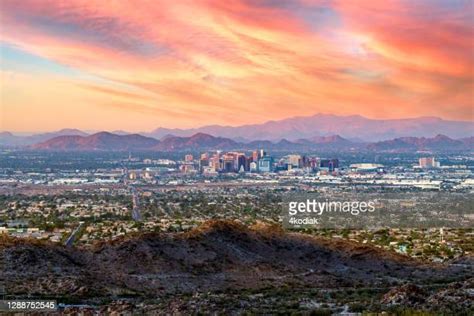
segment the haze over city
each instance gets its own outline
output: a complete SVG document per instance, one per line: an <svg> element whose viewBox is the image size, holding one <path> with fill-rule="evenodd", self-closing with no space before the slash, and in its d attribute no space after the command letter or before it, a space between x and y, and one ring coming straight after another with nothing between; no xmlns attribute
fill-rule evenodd
<svg viewBox="0 0 474 316"><path fill-rule="evenodd" d="M434 116L449 120L473 121L473 1L467 1L253 1L77 1L4 1L0 3L1 24L1 106L0 130L18 132L50 131L68 127L86 130L107 130L148 131L158 127L187 128L213 124L238 126L318 113L345 115L356 114L376 119Z"/></svg>

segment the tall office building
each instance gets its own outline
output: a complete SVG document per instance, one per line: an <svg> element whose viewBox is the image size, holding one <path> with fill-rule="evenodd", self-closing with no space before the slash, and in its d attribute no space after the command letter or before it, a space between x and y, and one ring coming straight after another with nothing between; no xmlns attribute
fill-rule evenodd
<svg viewBox="0 0 474 316"><path fill-rule="evenodd" d="M439 162L436 161L434 157L422 157L424 158L419 158L419 166L422 168L436 168L440 167L440 166Z"/></svg>
<svg viewBox="0 0 474 316"><path fill-rule="evenodd" d="M257 161L261 158L260 154L260 151L256 150L254 152L253 150L252 157L252 161L257 162L259 162Z"/></svg>
<svg viewBox="0 0 474 316"><path fill-rule="evenodd" d="M129 172L128 176L129 180L136 180L137 178L137 173L136 171L133 171Z"/></svg>
<svg viewBox="0 0 474 316"><path fill-rule="evenodd" d="M250 164L251 162L255 162L258 170L259 168L259 162L262 158L266 157L267 153L262 149L258 150L253 151L252 156L248 159L247 163L248 167L247 171L251 169Z"/></svg>
<svg viewBox="0 0 474 316"><path fill-rule="evenodd" d="M289 167L290 166L293 168L301 168L302 166L302 157L299 155L293 154L295 155L288 155L286 160Z"/></svg>
<svg viewBox="0 0 474 316"><path fill-rule="evenodd" d="M209 157L208 153L205 153L201 154L199 162L199 168L202 173L204 169L204 168L209 166Z"/></svg>
<svg viewBox="0 0 474 316"><path fill-rule="evenodd" d="M180 171L184 173L189 173L194 172L196 171L193 164L184 164L180 166Z"/></svg>
<svg viewBox="0 0 474 316"><path fill-rule="evenodd" d="M269 172L273 171L273 158L268 156L265 156L258 161L258 171L261 172Z"/></svg>
<svg viewBox="0 0 474 316"><path fill-rule="evenodd" d="M222 161L223 165L222 167L222 171L227 173L236 171L235 166L235 159L234 155L230 154L225 154L224 156L223 154Z"/></svg>
<svg viewBox="0 0 474 316"><path fill-rule="evenodd" d="M236 156L236 161L235 159L236 165L236 170L240 171L242 167L244 171L248 171L248 168L247 159L245 155L246 154L240 153L239 152Z"/></svg>
<svg viewBox="0 0 474 316"><path fill-rule="evenodd" d="M320 169L330 171L328 172L332 172L339 168L339 160L337 159L322 159L320 162Z"/></svg>
<svg viewBox="0 0 474 316"><path fill-rule="evenodd" d="M258 167L257 162L253 161L251 163L250 161L249 168L250 172L256 172L258 171Z"/></svg>
<svg viewBox="0 0 474 316"><path fill-rule="evenodd" d="M216 172L221 170L220 158L219 154L214 154L209 160L209 166Z"/></svg>

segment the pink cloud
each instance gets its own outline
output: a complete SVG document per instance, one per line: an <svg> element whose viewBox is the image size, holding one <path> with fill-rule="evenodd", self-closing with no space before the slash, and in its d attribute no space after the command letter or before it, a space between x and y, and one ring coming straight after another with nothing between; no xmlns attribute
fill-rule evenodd
<svg viewBox="0 0 474 316"><path fill-rule="evenodd" d="M340 114L358 114L383 117L434 115L462 119L473 119L468 110L472 105L473 69L472 47L473 21L470 8L444 6L438 2L379 1L302 1L275 3L238 0L216 1L18 1L4 0L2 4L2 41L33 53L99 77L151 93L154 99L147 106L158 110L146 110L148 115L158 115L162 101L176 113L192 112L200 125L212 123L237 124L324 112L329 108ZM190 124L187 118L164 111L156 124L174 126ZM133 101L117 107L117 111L133 111ZM89 92L105 94L109 88L92 88L87 82ZM117 94L129 99L135 96L123 90ZM146 97L137 91L136 100L142 102Z"/></svg>

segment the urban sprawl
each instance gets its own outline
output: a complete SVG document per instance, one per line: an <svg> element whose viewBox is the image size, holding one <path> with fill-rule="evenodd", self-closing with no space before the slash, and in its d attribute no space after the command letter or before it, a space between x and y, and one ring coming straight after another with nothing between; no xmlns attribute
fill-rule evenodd
<svg viewBox="0 0 474 316"><path fill-rule="evenodd" d="M473 157L444 154L438 157L424 153L405 155L377 154L369 157L362 154L334 153L329 157L291 153L277 153L273 156L264 150L249 152L230 152L214 151L163 155L143 153L108 154L104 153L58 154L5 150L0 152L2 164L0 171L0 233L19 238L32 238L72 245L91 245L96 241L120 238L133 233L189 230L208 220L215 219L237 220L247 225L263 223L281 224L281 200L290 194L313 192L356 198L361 194L379 194L387 192L399 194L399 198L388 207L414 209L435 203L433 196L445 191L453 198L470 196L474 190ZM435 261L442 261L473 252L473 229L447 229L385 228L376 230L332 229L305 229L308 233L335 238L343 238Z"/></svg>

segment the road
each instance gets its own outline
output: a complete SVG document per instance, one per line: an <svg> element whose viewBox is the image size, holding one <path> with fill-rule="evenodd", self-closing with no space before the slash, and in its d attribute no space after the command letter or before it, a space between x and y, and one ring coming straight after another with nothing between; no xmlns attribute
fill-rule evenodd
<svg viewBox="0 0 474 316"><path fill-rule="evenodd" d="M135 221L140 221L141 219L140 209L139 204L139 196L137 191L135 187L131 186L132 196L132 200L133 204L132 209L132 219Z"/></svg>
<svg viewBox="0 0 474 316"><path fill-rule="evenodd" d="M82 227L84 223L85 222L79 222L79 225L73 230L71 234L66 241L64 245L67 247L68 247L72 246L76 238L76 236L79 231Z"/></svg>

